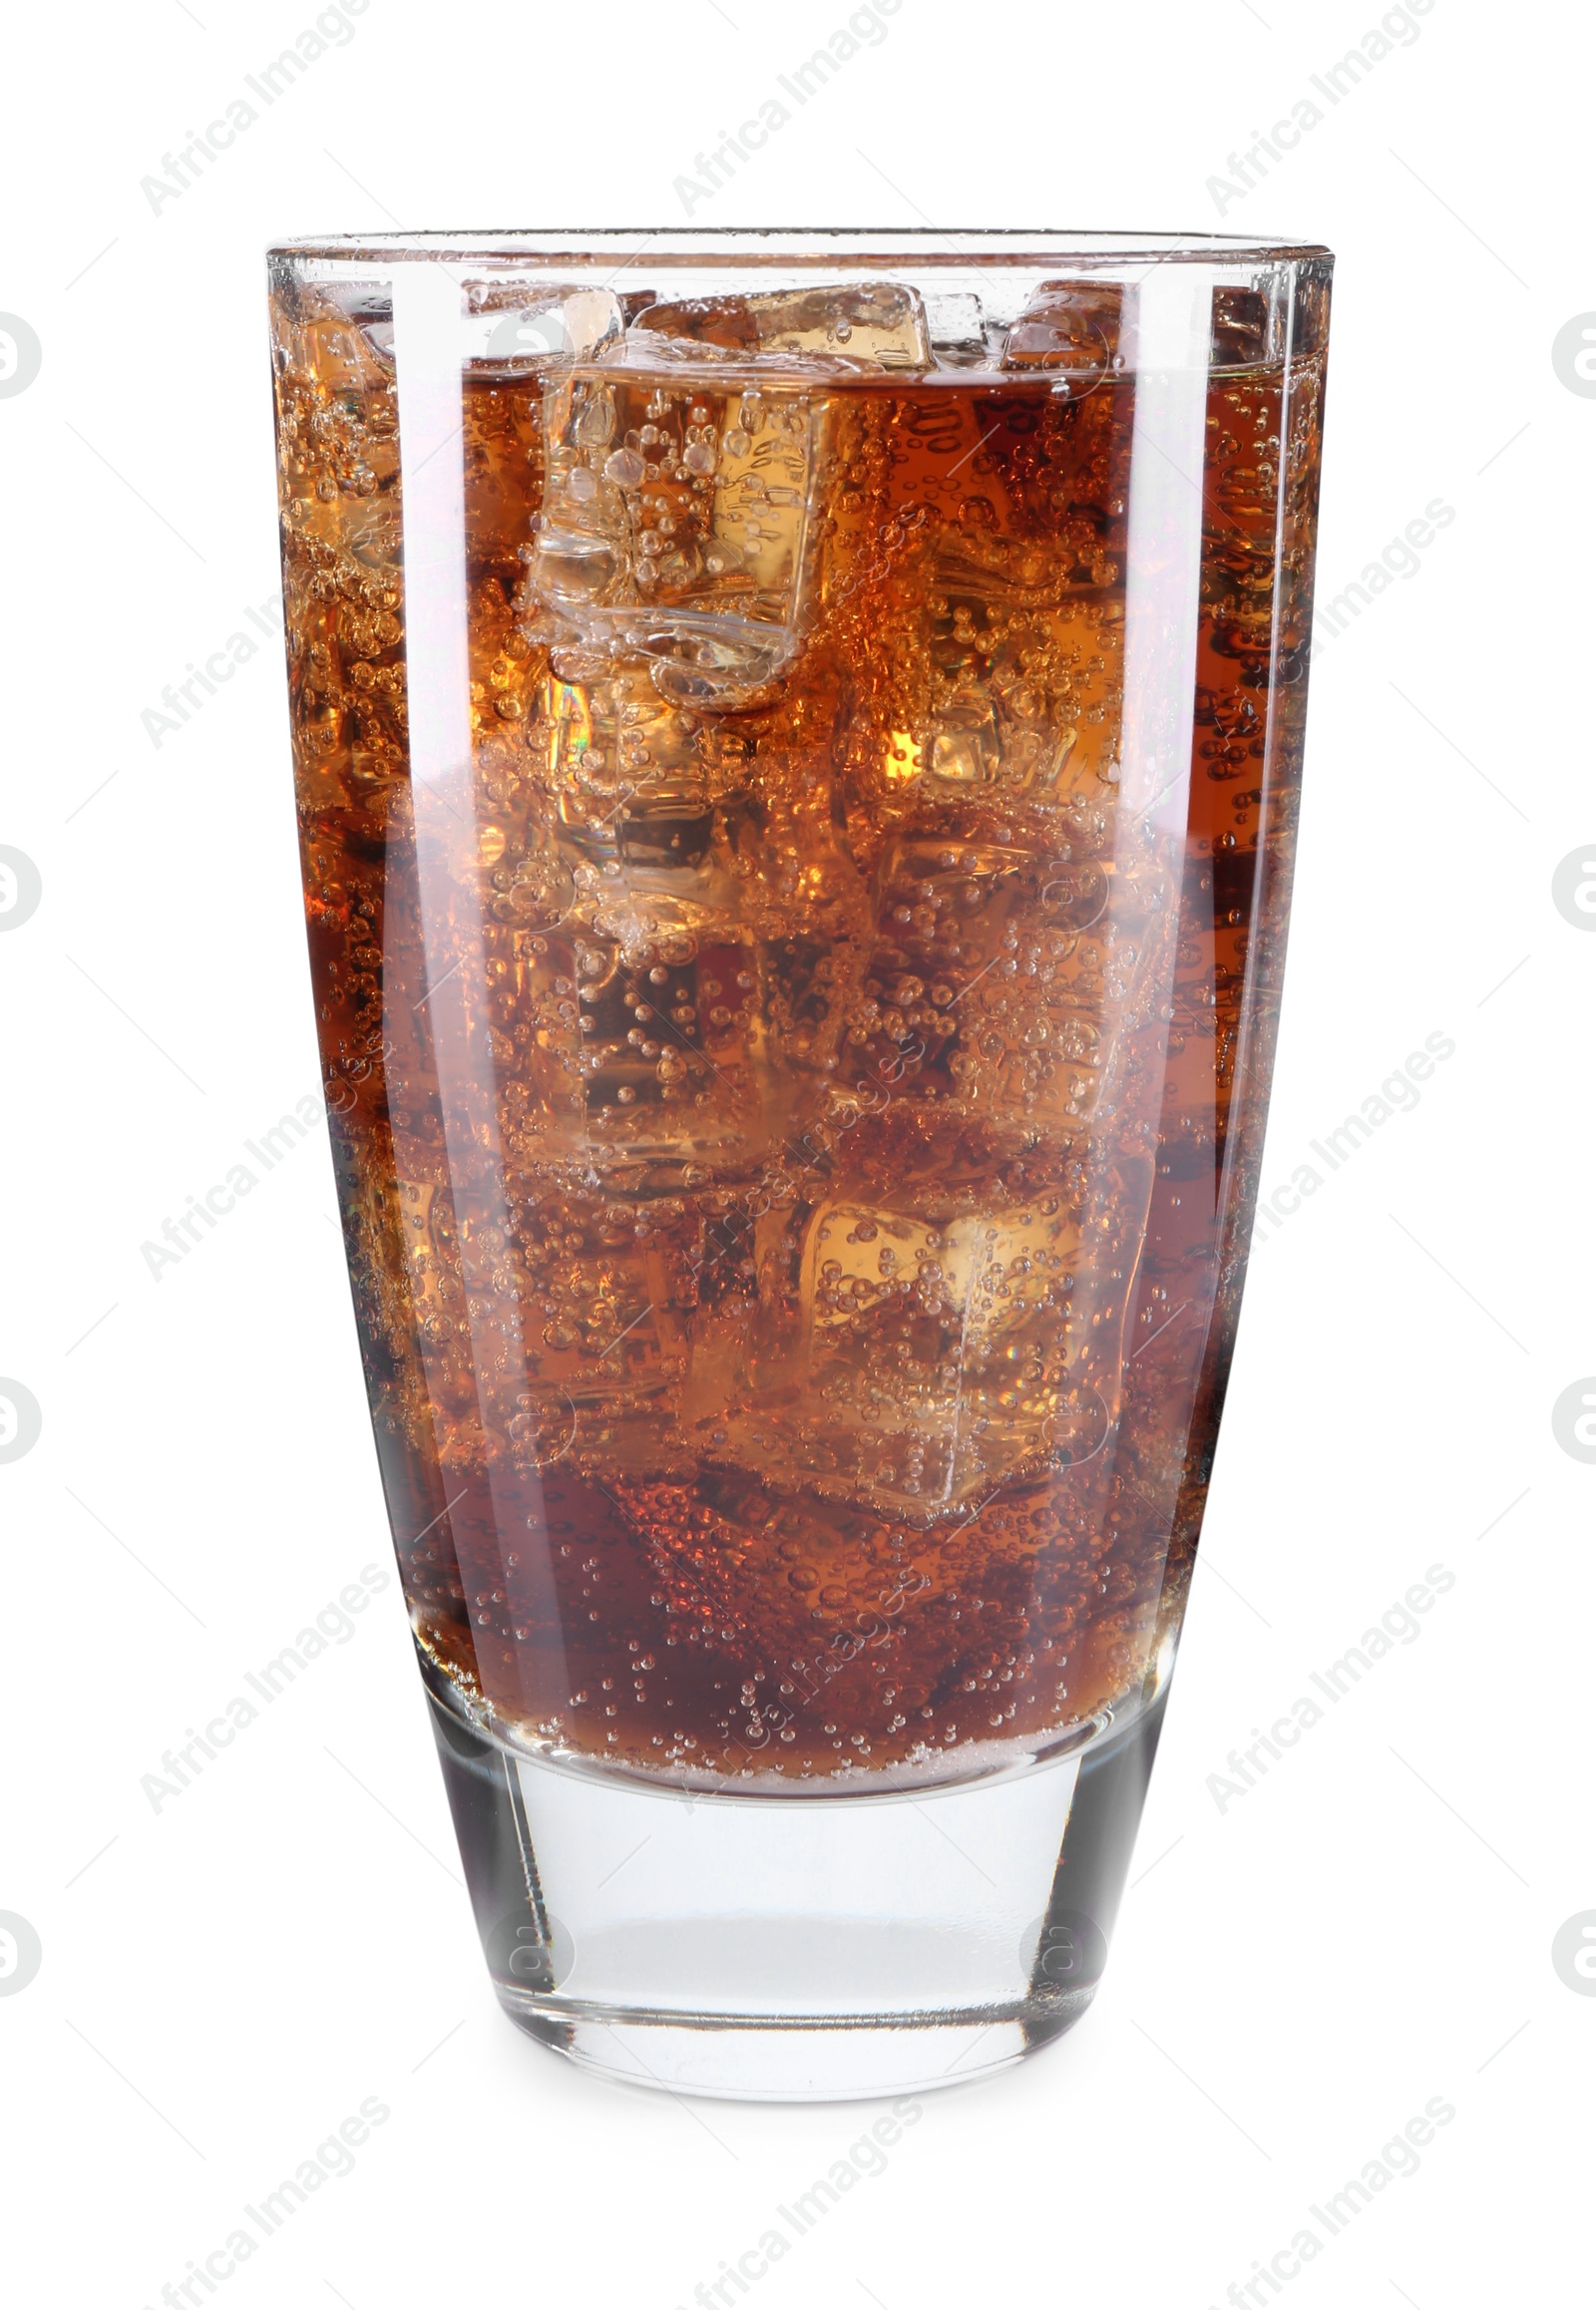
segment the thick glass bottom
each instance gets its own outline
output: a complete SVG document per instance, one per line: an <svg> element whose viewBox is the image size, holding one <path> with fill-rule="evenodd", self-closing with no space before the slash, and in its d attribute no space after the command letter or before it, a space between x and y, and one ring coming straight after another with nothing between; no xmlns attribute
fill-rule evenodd
<svg viewBox="0 0 1596 2310"><path fill-rule="evenodd" d="M968 1785L909 1794L781 1799L657 1790L552 1768L488 1742L433 1697L433 1721L480 1932L499 1996L511 2018L539 2042L618 2081L681 2093L797 2101L908 2095L989 2075L1061 2036L1087 2009L1101 1977L1157 1739L1163 1697L1136 1722L1081 1751Z"/></svg>

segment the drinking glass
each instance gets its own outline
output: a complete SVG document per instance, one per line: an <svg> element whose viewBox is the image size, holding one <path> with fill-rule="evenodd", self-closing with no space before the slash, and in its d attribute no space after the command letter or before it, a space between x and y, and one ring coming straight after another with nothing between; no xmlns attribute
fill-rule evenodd
<svg viewBox="0 0 1596 2310"><path fill-rule="evenodd" d="M382 235L288 243L269 256L291 717L314 989L352 1287L393 1536L477 1923L500 2001L538 2042L631 2083L776 2099L904 2093L987 2073L1061 2035L1089 2006L1102 1972L1168 1690L1237 1322L1280 996L1303 738L1331 262L1325 249L1204 235L682 231Z"/></svg>

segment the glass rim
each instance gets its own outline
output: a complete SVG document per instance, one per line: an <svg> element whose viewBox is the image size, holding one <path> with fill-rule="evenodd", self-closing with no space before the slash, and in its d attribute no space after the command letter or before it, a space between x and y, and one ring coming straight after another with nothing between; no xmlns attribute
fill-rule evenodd
<svg viewBox="0 0 1596 2310"><path fill-rule="evenodd" d="M664 264L680 260L697 266L744 265L766 256L792 265L835 268L840 261L873 268L908 262L917 268L1049 265L1064 259L1080 267L1175 263L1268 264L1313 260L1334 263L1333 252L1324 244L1302 240L1201 232L1147 232L1010 228L955 230L928 226L882 228L655 225L627 227L555 227L508 230L438 230L306 235L270 243L267 258L371 263L439 260L584 266L608 258Z"/></svg>

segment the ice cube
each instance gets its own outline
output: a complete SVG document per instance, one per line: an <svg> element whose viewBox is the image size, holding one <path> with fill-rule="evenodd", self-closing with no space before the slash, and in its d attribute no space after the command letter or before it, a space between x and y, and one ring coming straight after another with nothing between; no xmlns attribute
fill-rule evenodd
<svg viewBox="0 0 1596 2310"><path fill-rule="evenodd" d="M462 360L475 377L499 373L510 379L560 359L600 357L620 343L624 328L623 306L608 290L557 282L496 287L486 292L467 290L461 337ZM358 291L343 297L365 340L386 367L392 367L394 334L391 296Z"/></svg>
<svg viewBox="0 0 1596 2310"><path fill-rule="evenodd" d="M1269 297L1259 290L1223 285L1212 292L1212 365L1216 370L1259 366L1270 359L1275 334Z"/></svg>
<svg viewBox="0 0 1596 2310"><path fill-rule="evenodd" d="M913 834L892 843L882 861L877 899L878 942L850 1029L849 1081L890 1084L899 1096L939 1102L953 1115L975 1116L1031 1133L1084 1134L1130 1038L1145 1026L1167 931L1168 893L1154 870L1127 872L1115 861L1067 852L1050 854L933 834Z"/></svg>
<svg viewBox="0 0 1596 2310"><path fill-rule="evenodd" d="M1034 801L1058 799L1079 735L1075 725L1049 721L1040 711L1025 711L1025 692L1004 700L1001 721L993 694L973 685L959 688L942 704L921 736L912 740L905 766L917 776L921 797L929 803L975 789L997 789Z"/></svg>
<svg viewBox="0 0 1596 2310"><path fill-rule="evenodd" d="M758 326L748 297L726 296L656 303L634 316L630 326L631 348L645 363L663 349L657 340L702 346L723 353L753 357L761 350Z"/></svg>
<svg viewBox="0 0 1596 2310"><path fill-rule="evenodd" d="M539 755L538 781L554 802L560 838L588 860L697 868L709 846L711 801L710 764L717 759L702 748L697 720L672 708L650 682L645 661L609 668L608 678L595 683L547 677L531 734Z"/></svg>
<svg viewBox="0 0 1596 2310"><path fill-rule="evenodd" d="M708 1457L916 1521L931 1522L1028 1464L1089 1456L1106 1434L1110 1412L1091 1363L1112 1282L1094 1273L1077 1212L1060 1196L994 1212L931 1217L842 1195L797 1212L772 1212L758 1229L758 1310L735 1374L720 1351L719 1401L706 1408L694 1440Z"/></svg>
<svg viewBox="0 0 1596 2310"><path fill-rule="evenodd" d="M538 596L556 610L571 614L588 604L598 604L614 598L626 578L630 557L629 525L620 488L613 480L598 478L589 466L570 458L552 460L530 572L532 586Z"/></svg>
<svg viewBox="0 0 1596 2310"><path fill-rule="evenodd" d="M1116 367L1125 299L1121 284L1092 279L1042 282L1008 331L1000 364L1004 369L1035 370L1058 374L1073 390L1097 382Z"/></svg>
<svg viewBox="0 0 1596 2310"><path fill-rule="evenodd" d="M811 392L761 379L755 383L580 366L545 398L547 487L528 569L528 634L597 667L606 653L644 658L663 697L708 711L746 706L768 692L797 650L812 588L812 517L818 453L818 409Z"/></svg>
<svg viewBox="0 0 1596 2310"><path fill-rule="evenodd" d="M606 1201L601 1188L545 1178L521 1207L517 1228L524 1336L537 1347L509 1433L519 1456L554 1458L579 1445L593 1418L642 1411L686 1371L695 1231L663 1214L639 1232L632 1211Z"/></svg>
<svg viewBox="0 0 1596 2310"><path fill-rule="evenodd" d="M926 300L927 322L930 341L939 365L967 366L985 361L988 349L984 319L980 298L973 293L931 293Z"/></svg>
<svg viewBox="0 0 1596 2310"><path fill-rule="evenodd" d="M504 1398L504 1432L516 1465L544 1467L572 1457L595 1418L662 1429L657 1400L687 1369L694 1239L690 1228L650 1227L640 1240L627 1211L619 1227L595 1194L543 1182L538 1196L521 1201L513 1225L512 1263L497 1280L520 1300L521 1337L538 1350L520 1391ZM469 1386L470 1357L461 1365L461 1343L468 1338L467 1291L454 1199L448 1184L400 1171L382 1213L368 1213L401 1248L403 1284L391 1318L399 1329L415 1328L435 1403ZM402 1165L418 1173L426 1159L402 1131L396 1146Z"/></svg>
<svg viewBox="0 0 1596 2310"><path fill-rule="evenodd" d="M869 894L837 841L823 797L770 791L739 852L716 826L715 805L748 770L739 748L660 697L640 664L596 683L547 678L527 746L544 799L544 848L509 875L497 919L539 934L519 944L494 980L494 1025L517 1069L526 1160L581 1163L607 1171L625 1163L683 1161L717 1172L756 1169L826 1103L868 950ZM549 854L567 866L566 905L553 917L546 900L559 891Z"/></svg>
<svg viewBox="0 0 1596 2310"><path fill-rule="evenodd" d="M722 935L718 944L647 918L646 898L632 878L630 920L567 924L544 939L518 998L510 1039L521 1052L518 1079L526 1090L518 1146L527 1161L577 1163L603 1170L625 1161L695 1160L735 1168L757 1160L769 1137L756 1054L758 960L751 940ZM730 896L703 870L689 877L706 914L718 912L706 902Z"/></svg>
<svg viewBox="0 0 1596 2310"><path fill-rule="evenodd" d="M553 284L528 292L517 289L518 302L506 308L498 305L473 317L469 340L475 363L512 369L531 363L547 363L552 357L596 359L620 341L624 325L620 304L608 289Z"/></svg>
<svg viewBox="0 0 1596 2310"><path fill-rule="evenodd" d="M973 495L959 523L934 536L916 583L911 647L885 661L889 680L858 686L844 702L840 745L863 792L880 798L895 818L975 800L1042 805L1063 814L1083 795L1100 800L1120 744L1125 621L1119 589L1121 545L1071 517L1050 551L1002 533L988 502Z"/></svg>
<svg viewBox="0 0 1596 2310"><path fill-rule="evenodd" d="M866 282L687 300L657 305L640 315L635 326L648 337L663 337L750 359L772 354L829 357L890 368L926 368L932 357L925 305L916 289L892 282Z"/></svg>
<svg viewBox="0 0 1596 2310"><path fill-rule="evenodd" d="M798 1137L830 1097L832 1058L851 985L837 982L802 954L803 942L773 941L736 906L737 888L709 862L695 871L636 869L539 942L540 953L516 989L508 1039L520 1059L522 1153L531 1163L578 1162L591 1169L675 1162L697 1166L701 1176L756 1173ZM693 912L701 918L696 930L674 927Z"/></svg>
<svg viewBox="0 0 1596 2310"><path fill-rule="evenodd" d="M931 778L963 787L989 783L997 774L1000 759L1000 748L992 698L983 690L973 687L956 691L940 715L924 749L925 770Z"/></svg>

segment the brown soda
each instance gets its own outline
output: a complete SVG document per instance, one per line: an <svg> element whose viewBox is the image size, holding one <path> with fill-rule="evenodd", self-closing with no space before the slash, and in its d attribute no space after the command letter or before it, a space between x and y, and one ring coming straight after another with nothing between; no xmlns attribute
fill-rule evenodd
<svg viewBox="0 0 1596 2310"><path fill-rule="evenodd" d="M1156 1690L1196 1545L1239 1293L1279 980L1300 761L1321 371L1312 355L1286 369L1221 291L1208 398L1195 725L1185 826L1162 829L1121 795L1127 533L1138 378L1115 364L1116 300L1039 296L1006 365L928 366L879 288L851 309L859 366L812 360L826 329L791 295L750 313L672 307L664 321L705 349L680 360L637 336L626 359L483 361L463 373L475 848L492 1150L461 1151L434 1060L408 747L396 378L380 321L288 285L277 298L277 374L291 698L316 1002L354 1294L384 1480L417 1644L460 1710L513 1745L698 1786L864 1788L939 1779L1079 1741Z"/></svg>

